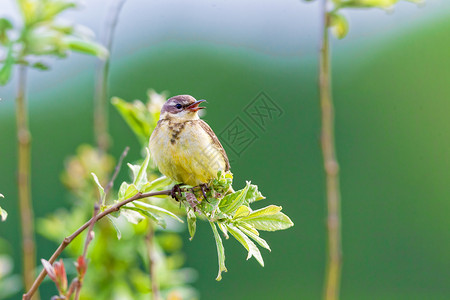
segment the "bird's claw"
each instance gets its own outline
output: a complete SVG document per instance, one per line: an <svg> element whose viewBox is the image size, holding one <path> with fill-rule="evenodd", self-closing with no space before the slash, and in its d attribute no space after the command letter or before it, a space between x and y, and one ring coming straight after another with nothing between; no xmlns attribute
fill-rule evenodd
<svg viewBox="0 0 450 300"><path fill-rule="evenodd" d="M208 185L206 184L201 184L198 186L200 186L204 199L206 202L210 203L207 198L206 191L210 190L209 189Z"/></svg>
<svg viewBox="0 0 450 300"><path fill-rule="evenodd" d="M183 184L177 184L173 186L171 193L171 197L175 199L175 200L179 202L181 197L182 197L182 192L180 186Z"/></svg>

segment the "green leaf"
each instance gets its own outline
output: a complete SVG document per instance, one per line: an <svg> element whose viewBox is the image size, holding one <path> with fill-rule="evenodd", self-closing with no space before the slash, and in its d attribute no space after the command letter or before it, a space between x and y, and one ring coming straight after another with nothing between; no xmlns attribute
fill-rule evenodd
<svg viewBox="0 0 450 300"><path fill-rule="evenodd" d="M256 218L265 215L272 215L277 213L281 211L282 209L282 207L273 205L269 205L269 206L256 210L252 212L242 219L246 220Z"/></svg>
<svg viewBox="0 0 450 300"><path fill-rule="evenodd" d="M133 103L129 103L117 97L113 97L111 101L128 125L132 130L137 137L140 142L142 146L148 145L150 135L153 129L154 128L150 125L155 123L150 113L145 105L140 101L134 101Z"/></svg>
<svg viewBox="0 0 450 300"><path fill-rule="evenodd" d="M96 56L101 59L104 60L109 56L108 52L106 48L99 44L94 42L80 39L72 37L64 37L63 42L67 45L68 49L72 50L73 51L82 53Z"/></svg>
<svg viewBox="0 0 450 300"><path fill-rule="evenodd" d="M150 158L150 153L148 148L146 146L145 150L146 149L147 154L145 159L136 174L136 170L133 165L132 169L135 176L134 182L133 182L136 187L139 191L141 191L146 183L148 183L147 174L147 170Z"/></svg>
<svg viewBox="0 0 450 300"><path fill-rule="evenodd" d="M219 205L219 208L222 212L231 214L235 212L244 202L246 200L246 196L250 186L250 182L247 182L247 186L243 189L228 195L224 197L221 201Z"/></svg>
<svg viewBox="0 0 450 300"><path fill-rule="evenodd" d="M225 224L221 222L217 222L218 227L220 228L224 235L226 239L229 239L228 231L225 225L223 225Z"/></svg>
<svg viewBox="0 0 450 300"><path fill-rule="evenodd" d="M37 62L31 65L31 67L35 69L42 70L42 71L49 70L50 67L47 65L41 62Z"/></svg>
<svg viewBox="0 0 450 300"><path fill-rule="evenodd" d="M254 256L257 261L264 267L264 262L261 254L259 250L255 244L251 241L247 235L243 233L240 229L229 224L230 225L227 225L228 230L244 247L248 252L247 260Z"/></svg>
<svg viewBox="0 0 450 300"><path fill-rule="evenodd" d="M259 232L252 226L246 223L241 221L242 220L238 220L237 224L241 227L243 227L248 231L252 232L254 235L259 236Z"/></svg>
<svg viewBox="0 0 450 300"><path fill-rule="evenodd" d="M219 269L218 274L216 278L217 281L220 281L222 278L221 273L223 272L227 272L227 269L225 265L225 254L223 245L222 240L220 236L214 223L213 222L209 222L211 226L213 231L217 249L218 257Z"/></svg>
<svg viewBox="0 0 450 300"><path fill-rule="evenodd" d="M9 41L8 32L9 30L13 29L13 25L12 24L8 19L4 18L0 18L0 44L5 45L9 44L10 39Z"/></svg>
<svg viewBox="0 0 450 300"><path fill-rule="evenodd" d="M133 204L137 207L145 210L157 215L165 215L169 216L178 221L182 223L184 223L184 221L178 217L178 216L171 212L165 209L158 206L152 205L144 202L138 201L133 201Z"/></svg>
<svg viewBox="0 0 450 300"><path fill-rule="evenodd" d="M242 232L251 238L255 241L262 247L271 251L270 247L266 241L254 233L254 232L247 229L243 226L237 226Z"/></svg>
<svg viewBox="0 0 450 300"><path fill-rule="evenodd" d="M112 216L111 215L107 215L107 216L109 220L113 226L115 230L117 235L117 239L120 240L121 238L121 232L114 220Z"/></svg>
<svg viewBox="0 0 450 300"><path fill-rule="evenodd" d="M141 222L144 218L138 209L135 207L129 204L128 205L122 206L120 211L121 213L120 214L124 216L128 221L129 222L133 224L137 224Z"/></svg>
<svg viewBox="0 0 450 300"><path fill-rule="evenodd" d="M46 2L43 6L43 19L48 20L50 20L65 10L76 7L76 3L72 1L46 1Z"/></svg>
<svg viewBox="0 0 450 300"><path fill-rule="evenodd" d="M171 179L165 176L163 176L161 177L156 179L151 182L147 182L142 188L142 193L145 193L157 190L158 189L165 188L174 184L174 181Z"/></svg>
<svg viewBox="0 0 450 300"><path fill-rule="evenodd" d="M271 231L283 230L293 226L294 225L290 218L281 212L272 213L274 212L269 209L265 215L260 213L261 210L255 211L248 216L239 220L242 222L244 222L252 226L258 230ZM253 213L257 213L254 216Z"/></svg>
<svg viewBox="0 0 450 300"><path fill-rule="evenodd" d="M2 222L6 220L8 215L7 211L0 207L0 218Z"/></svg>
<svg viewBox="0 0 450 300"><path fill-rule="evenodd" d="M334 35L338 38L340 39L344 38L347 34L349 29L348 21L347 20L343 15L337 13L331 12L333 13L329 13L330 22L330 26Z"/></svg>
<svg viewBox="0 0 450 300"><path fill-rule="evenodd" d="M257 201L265 199L265 198L258 189L258 186L256 185L250 184L247 192L246 199L247 200L249 204Z"/></svg>
<svg viewBox="0 0 450 300"><path fill-rule="evenodd" d="M3 209L0 206L0 217L1 221L5 221L6 220L8 215L7 211ZM0 198L4 198L4 195L2 194L0 194Z"/></svg>
<svg viewBox="0 0 450 300"><path fill-rule="evenodd" d="M11 43L8 48L8 53L1 69L0 70L0 85L5 85L9 81L15 61L13 56L13 52L12 45Z"/></svg>
<svg viewBox="0 0 450 300"><path fill-rule="evenodd" d="M187 209L187 216L188 228L190 236L190 237L191 242L194 237L196 230L196 216L193 210L188 208Z"/></svg>
<svg viewBox="0 0 450 300"><path fill-rule="evenodd" d="M236 219L248 216L249 215L251 211L250 208L244 205L241 205L236 211L233 217L233 219Z"/></svg>
<svg viewBox="0 0 450 300"><path fill-rule="evenodd" d="M98 187L99 193L100 194L101 202L104 203L105 196L104 189L100 183L98 178L95 173L91 173L91 176L92 174L94 180Z"/></svg>
<svg viewBox="0 0 450 300"><path fill-rule="evenodd" d="M128 204L129 205L124 206L125 209L133 211L145 217L147 217L154 221L155 223L164 228L166 228L166 223L164 219L157 215L147 210L143 209L139 207ZM129 220L129 221L133 223L133 222Z"/></svg>

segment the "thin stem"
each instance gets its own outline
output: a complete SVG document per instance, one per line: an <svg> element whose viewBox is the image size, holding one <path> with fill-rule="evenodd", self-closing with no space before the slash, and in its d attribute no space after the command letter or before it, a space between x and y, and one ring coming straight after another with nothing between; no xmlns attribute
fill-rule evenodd
<svg viewBox="0 0 450 300"><path fill-rule="evenodd" d="M20 216L22 234L23 264L23 276L25 288L27 289L33 284L36 256L35 250L34 229L34 221L31 196L30 174L31 172L31 135L29 130L27 105L26 96L27 68L25 65L18 65L18 88L16 102L16 116L17 128L18 150L18 192Z"/></svg>
<svg viewBox="0 0 450 300"><path fill-rule="evenodd" d="M102 212L95 217L94 216L80 227L71 235L65 238L63 241L55 251L48 261L52 265L65 248L79 235L90 226L93 219L96 218L96 222L100 220L104 217L110 214L119 210L123 206L133 201L144 198L160 195L171 195L172 190L164 190L162 191L146 193L138 193L131 197L115 204ZM44 268L34 282L32 286L27 293L23 295L23 300L31 299L34 294L44 279L47 274Z"/></svg>
<svg viewBox="0 0 450 300"><path fill-rule="evenodd" d="M324 293L324 299L329 300L339 300L339 292L342 260L341 247L340 216L340 199L339 176L339 165L336 156L334 130L334 112L331 89L330 53L329 36L329 19L327 9L328 0L322 0L323 27L322 44L320 54L319 85L322 124L321 141L326 179L326 186L328 217L327 216L328 242L328 248L326 272L326 277Z"/></svg>
<svg viewBox="0 0 450 300"><path fill-rule="evenodd" d="M155 253L154 237L155 233L153 225L149 220L149 228L148 233L146 237L146 241L148 254L149 264L149 271L151 284L152 294L152 300L161 300L160 296L159 283L157 269L157 259Z"/></svg>
<svg viewBox="0 0 450 300"><path fill-rule="evenodd" d="M107 152L109 147L108 120L108 103L107 99L108 79L110 60L110 55L105 60L100 62L97 69L95 97L94 126L94 130L96 143L101 152ZM104 31L102 40L109 53L111 53L114 33L118 20L121 9L126 0L116 0L108 12Z"/></svg>
<svg viewBox="0 0 450 300"><path fill-rule="evenodd" d="M120 157L113 174L104 191L105 197L99 197L98 201L95 203L94 208L93 216L90 221L90 226L86 238L83 252L82 256L84 261L86 260L87 252L89 245L93 239L93 228L98 219L98 215L101 205L104 205L104 203L106 196L112 187L115 180L120 170L123 160L129 151L129 147L126 147ZM79 279L78 284L76 287L75 296L74 300L78 300L80 296L81 289L83 284L84 274L80 275L79 273Z"/></svg>

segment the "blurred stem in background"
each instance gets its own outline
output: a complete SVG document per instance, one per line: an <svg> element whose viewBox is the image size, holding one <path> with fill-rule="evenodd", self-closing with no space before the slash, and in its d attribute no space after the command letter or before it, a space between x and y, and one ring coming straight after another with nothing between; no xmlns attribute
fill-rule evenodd
<svg viewBox="0 0 450 300"><path fill-rule="evenodd" d="M154 241L155 235L154 225L153 222L148 222L148 232L146 238L146 244L148 256L149 266L149 271L151 282L152 300L160 300L159 282L157 274L157 257L156 257Z"/></svg>
<svg viewBox="0 0 450 300"><path fill-rule="evenodd" d="M327 225L328 233L328 247L324 296L324 300L335 300L339 299L339 290L342 260L341 251L340 210L339 166L336 156L334 132L334 112L331 88L330 51L329 37L330 19L327 8L328 4L328 0L322 0L322 19L323 23L322 42L320 53L319 82L319 88L321 111L321 142L326 180L327 209L328 209Z"/></svg>
<svg viewBox="0 0 450 300"><path fill-rule="evenodd" d="M103 61L100 61L97 70L97 80L95 95L95 101L94 105L95 109L94 114L94 133L97 146L101 153L107 152L110 145L110 137L108 131L108 107L109 103L107 98L108 80L110 61L110 56ZM110 54L112 48L114 33L118 20L120 12L126 0L115 0L108 11L101 41Z"/></svg>
<svg viewBox="0 0 450 300"><path fill-rule="evenodd" d="M16 101L16 118L18 146L18 195L21 223L23 259L23 276L25 289L28 290L31 286L34 280L34 275L36 256L34 234L34 220L31 196L31 184L30 180L31 166L31 135L28 123L28 114L26 96L27 67L24 65L18 65L18 87Z"/></svg>

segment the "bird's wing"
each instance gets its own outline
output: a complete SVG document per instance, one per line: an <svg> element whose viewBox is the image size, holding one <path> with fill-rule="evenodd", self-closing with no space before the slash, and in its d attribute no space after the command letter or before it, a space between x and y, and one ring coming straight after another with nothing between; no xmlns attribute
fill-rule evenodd
<svg viewBox="0 0 450 300"><path fill-rule="evenodd" d="M226 167L225 171L229 171L230 169L230 167L229 160L225 151L219 140L213 131L207 123L202 120L198 120L199 122L199 124L206 133L210 136L214 146L221 152L219 153L221 153L226 165Z"/></svg>

